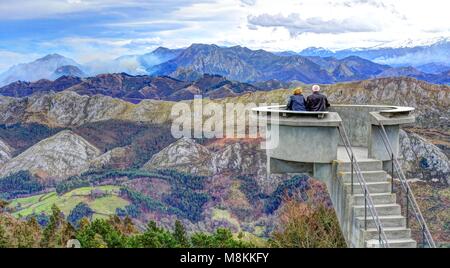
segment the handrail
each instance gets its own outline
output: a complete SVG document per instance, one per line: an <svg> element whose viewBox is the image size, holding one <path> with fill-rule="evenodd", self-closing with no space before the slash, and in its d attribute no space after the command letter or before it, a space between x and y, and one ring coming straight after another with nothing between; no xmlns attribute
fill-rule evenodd
<svg viewBox="0 0 450 268"><path fill-rule="evenodd" d="M397 173L403 189L406 193L407 204L406 209L407 225L408 227L409 215L409 203L411 203L414 214L419 223L422 230L423 240L425 240L430 248L436 248L436 246L428 227L425 221L418 205L416 201L415 197L399 163L397 156L395 156L391 143L390 143L384 126L381 121L379 123L382 131L381 135L385 146L387 151L391 155L391 159L393 162L393 167L395 167ZM425 241L422 242L425 243Z"/></svg>
<svg viewBox="0 0 450 268"><path fill-rule="evenodd" d="M377 230L379 235L379 242L381 246L385 248L389 248L388 240L377 212L372 198L369 191L365 180L363 176L358 162L355 156L350 142L347 133L343 124L341 123L338 129L340 135L347 153L351 161L352 182L351 188L353 194L353 169L355 170L359 183L364 193L365 207L365 217L364 221L365 229L367 229L367 207L368 207L375 224Z"/></svg>

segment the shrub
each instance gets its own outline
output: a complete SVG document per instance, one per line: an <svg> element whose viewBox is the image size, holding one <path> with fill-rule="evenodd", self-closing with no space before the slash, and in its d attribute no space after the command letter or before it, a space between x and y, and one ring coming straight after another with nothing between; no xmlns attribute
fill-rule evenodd
<svg viewBox="0 0 450 268"><path fill-rule="evenodd" d="M322 204L315 206L308 202L304 203L294 200L288 200L281 209L279 220L279 225L276 231L272 232L272 236L270 243L272 247L291 248L342 248L347 246L341 232L334 210L326 207Z"/></svg>
<svg viewBox="0 0 450 268"><path fill-rule="evenodd" d="M78 227L79 222L82 218L86 218L91 219L94 212L88 205L82 202L80 202L73 208L69 215L67 219L70 224L75 227Z"/></svg>

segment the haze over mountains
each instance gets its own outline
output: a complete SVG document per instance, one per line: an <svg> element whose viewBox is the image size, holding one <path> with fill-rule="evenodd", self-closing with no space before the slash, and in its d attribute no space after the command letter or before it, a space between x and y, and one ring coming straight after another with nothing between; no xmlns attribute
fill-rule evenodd
<svg viewBox="0 0 450 268"><path fill-rule="evenodd" d="M311 48L304 50L299 53L291 52L272 53L264 50L251 50L242 46L222 47L215 45L195 44L183 49L170 49L161 47L149 53L141 55L126 55L111 61L102 61L92 62L82 65L73 60L57 54L52 54L30 63L16 65L0 75L0 87L18 81L36 82L41 79L54 80L62 76L74 76L79 77L94 76L105 73L126 73L132 75L168 76L185 81L194 81L206 74L220 75L234 81L253 83L271 80L329 84L339 82L362 80L381 77L395 77L402 76L411 77L437 84L450 84L450 42L447 38L430 45L413 47L350 49L335 52L320 48Z"/></svg>
<svg viewBox="0 0 450 268"><path fill-rule="evenodd" d="M36 81L42 79L55 79L62 75L70 75L79 76L84 74L80 69L81 65L76 62L72 59L67 58L58 54L50 54L48 55L29 63L19 64L12 67L5 72L0 75L0 85L8 84L19 80L26 81Z"/></svg>
<svg viewBox="0 0 450 268"><path fill-rule="evenodd" d="M440 38L433 40L422 40L422 43L413 42L411 39L403 42L389 43L381 46L363 49L347 49L334 51L323 48L318 48L314 47L308 48L298 53L300 55L305 56L334 57L340 59L350 56L357 56L381 64L386 64L395 67L402 67L413 66L418 70L427 73L441 73L450 70L450 38Z"/></svg>

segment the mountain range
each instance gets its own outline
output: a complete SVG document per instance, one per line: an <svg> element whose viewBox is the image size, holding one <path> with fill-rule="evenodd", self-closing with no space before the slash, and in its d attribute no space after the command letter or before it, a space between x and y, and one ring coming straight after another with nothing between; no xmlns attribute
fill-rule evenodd
<svg viewBox="0 0 450 268"><path fill-rule="evenodd" d="M179 218L189 231L214 230L218 227L229 227L236 232L246 232L263 238L273 228L278 209L284 201L281 195L289 189L294 191L316 187L323 189L315 194L326 197L324 186L296 179L289 175L267 175L265 150L259 150L259 139L174 139L171 134L171 109L175 101L144 100L136 104L101 94L93 95L81 95L69 89L59 92L43 92L20 98L0 96L0 185L8 185L7 189L0 187L0 195L11 203L8 208L17 218L51 213L51 204L58 204L67 216L79 202L84 202L96 212L95 217L107 217L111 215L125 215L142 224L155 219L164 227ZM434 207L423 211L433 234L439 236L437 241L449 241L450 229L442 228L448 220L448 191L450 168L448 157L449 103L450 86L431 84L411 78L380 78L371 80L324 85L323 90L332 104L385 104L414 106L417 123L414 127L401 132L399 152L402 157L401 164L414 187L414 192L421 207ZM291 92L287 88L269 91L256 91L225 99L203 99L204 103L283 103ZM244 120L245 113L237 114L237 120ZM212 75L207 81L224 78ZM184 101L191 106L193 101ZM121 77L125 80L134 78Z"/></svg>
<svg viewBox="0 0 450 268"><path fill-rule="evenodd" d="M94 77L82 78L71 76L62 76L53 81L42 79L36 82L26 82L18 81L0 88L0 94L4 96L17 97L22 97L31 95L36 93L55 92L66 90L75 92L81 95L91 95L100 94L123 99L133 102L138 102L144 99L171 100L176 101L180 100L193 99L195 95L203 95L204 97L217 98L235 96L245 93L260 90L259 88L250 84L231 81L221 76L205 74L201 75L194 81L183 81L167 76L154 76L142 75L134 76L123 73L115 74L102 74Z"/></svg>
<svg viewBox="0 0 450 268"><path fill-rule="evenodd" d="M439 38L432 40L422 40L422 44L409 40L405 42L397 43L388 43L380 46L369 48L361 48L347 49L334 51L323 48L312 47L303 50L297 54L304 56L325 57L334 57L340 59L350 56L356 56L381 64L386 64L395 67L405 67L412 66L422 72L436 74L450 71L450 38Z"/></svg>
<svg viewBox="0 0 450 268"><path fill-rule="evenodd" d="M170 49L161 47L149 53L141 55L126 55L110 61L106 60L87 63L83 65L77 63L73 60L57 54L48 55L33 62L14 66L0 75L0 86L19 81L35 82L41 79L53 80L63 76L85 77L108 73L126 73L133 75L170 76L179 80L192 81L199 79L203 74L221 75L230 80L253 83L271 80L276 80L285 82L298 81L305 83L317 83L328 84L338 82L362 80L380 77L393 77L404 76L411 77L437 84L449 84L450 42L446 39L430 45L415 47L352 49L332 51L321 48L309 48L297 53L291 51L274 53L262 50L252 50L241 46L223 47L215 45L195 44L183 49Z"/></svg>
<svg viewBox="0 0 450 268"><path fill-rule="evenodd" d="M287 55L279 55L262 50L254 51L244 47L221 47L214 45L195 44L186 49L173 59L148 69L151 75L168 75L174 77L182 77L189 73L197 74L206 73L218 74L233 80L249 82L257 82L275 79L281 81L300 81L304 83L317 83L328 84L338 82L363 80L380 77L397 77L402 76L415 78L433 83L442 84L450 84L449 70L437 74L425 73L415 68L393 67L383 64L379 64L355 55L350 55L344 58L311 56Z"/></svg>

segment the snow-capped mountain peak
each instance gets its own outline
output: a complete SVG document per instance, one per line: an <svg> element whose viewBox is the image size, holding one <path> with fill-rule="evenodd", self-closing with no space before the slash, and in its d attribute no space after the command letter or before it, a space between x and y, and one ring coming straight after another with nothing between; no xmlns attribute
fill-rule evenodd
<svg viewBox="0 0 450 268"><path fill-rule="evenodd" d="M450 42L450 37L436 37L434 38L430 38L414 39L408 38L410 39L392 41L383 43L377 46L373 47L373 49L380 48L405 48L420 47L431 46L439 43Z"/></svg>

